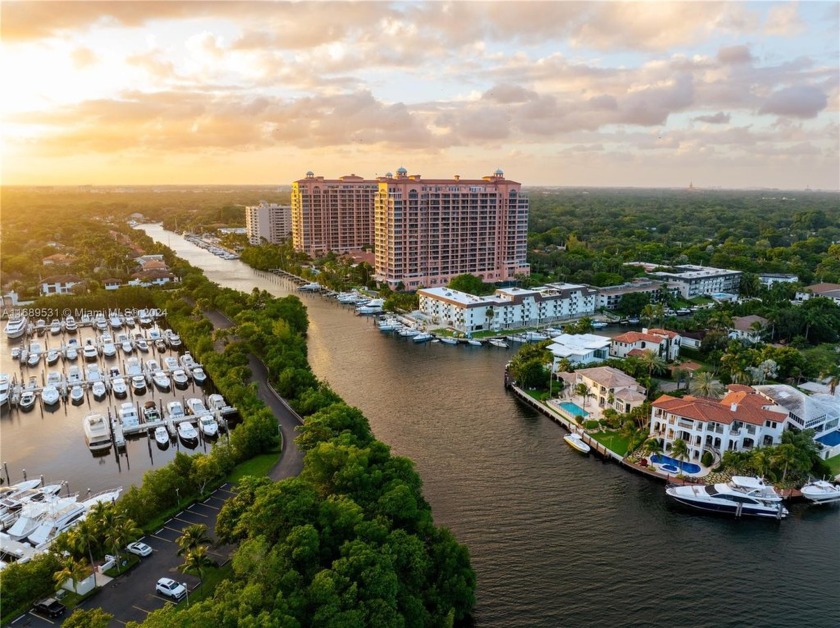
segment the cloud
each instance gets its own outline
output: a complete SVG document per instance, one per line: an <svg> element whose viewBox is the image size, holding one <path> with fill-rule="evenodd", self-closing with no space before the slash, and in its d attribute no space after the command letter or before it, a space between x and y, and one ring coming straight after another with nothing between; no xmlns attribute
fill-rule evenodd
<svg viewBox="0 0 840 628"><path fill-rule="evenodd" d="M799 118L814 118L827 106L827 96L818 88L810 86L795 86L774 91L760 108L759 112L765 114L774 114L782 116L789 116Z"/></svg>
<svg viewBox="0 0 840 628"><path fill-rule="evenodd" d="M743 45L735 45L719 49L717 57L721 64L728 65L737 65L750 63L753 61L753 57L748 47Z"/></svg>
<svg viewBox="0 0 840 628"><path fill-rule="evenodd" d="M713 115L706 115L694 117L693 120L696 121L703 122L711 124L728 124L730 121L730 115L723 112L719 112Z"/></svg>
<svg viewBox="0 0 840 628"><path fill-rule="evenodd" d="M516 103L525 102L536 98L537 94L531 90L526 89L520 86L511 84L499 84L488 90L482 95L482 99L489 100L503 104Z"/></svg>
<svg viewBox="0 0 840 628"><path fill-rule="evenodd" d="M798 4L794 3L770 7L764 29L766 34L776 36L784 36L789 37L801 34L805 28L804 24L798 14Z"/></svg>

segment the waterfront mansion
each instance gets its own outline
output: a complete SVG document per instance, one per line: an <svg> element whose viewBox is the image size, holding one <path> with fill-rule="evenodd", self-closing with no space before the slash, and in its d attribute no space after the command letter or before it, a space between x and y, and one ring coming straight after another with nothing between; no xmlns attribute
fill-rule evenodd
<svg viewBox="0 0 840 628"><path fill-rule="evenodd" d="M498 288L492 296L475 296L445 287L418 289L420 311L435 324L451 327L467 335L480 331L490 330L497 331L546 325L592 315L595 310L596 289L587 286L564 283L555 283L532 289L515 288Z"/></svg>
<svg viewBox="0 0 840 628"><path fill-rule="evenodd" d="M726 396L721 400L688 396L680 398L662 394L652 405L649 436L662 439L663 449L667 453L678 439L685 441L689 450L689 460L698 461L706 449L718 456L729 450L737 451L780 444L788 415L784 410L748 386L740 385L730 385Z"/></svg>

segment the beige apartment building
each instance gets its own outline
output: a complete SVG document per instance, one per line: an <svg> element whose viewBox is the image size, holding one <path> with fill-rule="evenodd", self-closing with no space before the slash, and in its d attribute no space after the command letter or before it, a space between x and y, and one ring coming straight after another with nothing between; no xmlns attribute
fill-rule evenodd
<svg viewBox="0 0 840 628"><path fill-rule="evenodd" d="M375 245L375 279L408 290L446 285L451 278L468 272L488 282L499 282L530 274L526 258L529 200L521 193L521 183L506 180L501 170L480 179L424 179L419 175L409 175L404 167L373 180L351 175L329 180L310 172L291 186L293 244L297 249L315 257L328 251L345 252Z"/></svg>
<svg viewBox="0 0 840 628"><path fill-rule="evenodd" d="M293 182L291 195L292 235L295 249L316 257L330 251L345 252L361 249L374 244L374 198L379 188L379 180L368 180L353 174L333 179L326 179L309 171L304 179Z"/></svg>
<svg viewBox="0 0 840 628"><path fill-rule="evenodd" d="M419 175L409 175L405 168L400 168L395 176L387 176L379 181L379 190L375 200L375 278L395 288L401 284L406 289L444 286L455 276L466 273L475 275L490 283L511 280L518 275L529 275L529 267L526 262L527 230L529 205L527 197L521 193L521 183L506 180L501 170L480 179L424 179Z"/></svg>

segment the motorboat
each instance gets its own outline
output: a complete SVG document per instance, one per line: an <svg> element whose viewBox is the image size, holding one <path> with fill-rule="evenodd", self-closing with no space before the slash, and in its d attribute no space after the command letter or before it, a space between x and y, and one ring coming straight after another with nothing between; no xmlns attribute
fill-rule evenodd
<svg viewBox="0 0 840 628"><path fill-rule="evenodd" d="M102 451L111 447L111 438L110 429L106 419L102 414L96 413L86 415L83 419L83 429L87 445L91 451Z"/></svg>
<svg viewBox="0 0 840 628"><path fill-rule="evenodd" d="M143 374L142 366L138 358L133 357L129 358L125 361L126 375L131 377Z"/></svg>
<svg viewBox="0 0 840 628"><path fill-rule="evenodd" d="M783 506L781 497L772 486L766 483L763 479L751 476L734 476L727 482L708 485L669 485L666 489L667 496L682 504L700 510L737 516L752 516L781 519L787 517L789 511Z"/></svg>
<svg viewBox="0 0 840 628"><path fill-rule="evenodd" d="M827 503L831 503L840 501L840 486L836 485L824 480L814 480L804 485L801 489L802 496L811 501L818 504Z"/></svg>
<svg viewBox="0 0 840 628"><path fill-rule="evenodd" d="M221 394L215 393L208 396L208 404L210 412L220 412L229 406Z"/></svg>
<svg viewBox="0 0 840 628"><path fill-rule="evenodd" d="M129 428L138 426L140 422L136 407L132 402L125 402L120 405L118 412L119 419L123 428Z"/></svg>
<svg viewBox="0 0 840 628"><path fill-rule="evenodd" d="M188 413L195 416L200 416L205 414L209 414L209 412L201 399L193 397L186 400L186 404Z"/></svg>
<svg viewBox="0 0 840 628"><path fill-rule="evenodd" d="M91 386L91 391L93 395L95 400L100 401L106 397L107 393L107 389L105 383L101 381L95 381Z"/></svg>
<svg viewBox="0 0 840 628"><path fill-rule="evenodd" d="M97 364L88 364L85 370L85 379L88 384L93 384L91 383L102 381L102 374Z"/></svg>
<svg viewBox="0 0 840 628"><path fill-rule="evenodd" d="M136 321L133 315L127 314L124 319L124 323L126 327L130 329L135 327L136 323Z"/></svg>
<svg viewBox="0 0 840 628"><path fill-rule="evenodd" d="M155 340L154 343L155 348L160 352L165 352L167 349L167 344L165 340L161 338Z"/></svg>
<svg viewBox="0 0 840 628"><path fill-rule="evenodd" d="M547 335L542 333L531 331L527 331L522 334L525 342L539 342L544 341L550 339Z"/></svg>
<svg viewBox="0 0 840 628"><path fill-rule="evenodd" d="M116 376L110 380L111 385L111 389L113 393L116 398L121 399L126 398L128 392L128 388L127 384L125 380L122 376Z"/></svg>
<svg viewBox="0 0 840 628"><path fill-rule="evenodd" d="M5 327L5 333L8 339L16 339L22 337L26 331L28 322L27 317L17 316L9 318Z"/></svg>
<svg viewBox="0 0 840 628"><path fill-rule="evenodd" d="M89 327L93 325L93 319L89 313L85 313L81 316L79 324L84 327Z"/></svg>
<svg viewBox="0 0 840 628"><path fill-rule="evenodd" d="M189 378L185 371L179 368L172 371L171 376L172 381L176 388L183 390L189 386Z"/></svg>
<svg viewBox="0 0 840 628"><path fill-rule="evenodd" d="M146 339L140 334L136 334L134 344L138 351L145 353L149 352L149 345Z"/></svg>
<svg viewBox="0 0 840 628"><path fill-rule="evenodd" d="M593 329L602 329L608 326L608 323L607 323L603 321L593 321L591 324Z"/></svg>
<svg viewBox="0 0 840 628"><path fill-rule="evenodd" d="M422 332L412 337L412 341L419 344L430 341L435 337L433 335L427 332Z"/></svg>
<svg viewBox="0 0 840 628"><path fill-rule="evenodd" d="M67 374L67 384L72 386L82 384L84 380L82 376L82 372L80 368L74 365L69 368Z"/></svg>
<svg viewBox="0 0 840 628"><path fill-rule="evenodd" d="M171 330L167 330L165 335L165 339L169 347L173 349L176 349L182 346L182 342L178 334Z"/></svg>
<svg viewBox="0 0 840 628"><path fill-rule="evenodd" d="M198 365L192 356L189 352L185 352L178 360L183 368L187 371L191 371L194 367Z"/></svg>
<svg viewBox="0 0 840 628"><path fill-rule="evenodd" d="M165 374L163 370L159 369L152 373L152 380L154 384L160 391L164 392L168 392L171 388L171 383L169 377Z"/></svg>
<svg viewBox="0 0 840 628"><path fill-rule="evenodd" d="M110 314L108 321L109 326L114 330L122 329L123 323L123 318L117 313L115 312Z"/></svg>
<svg viewBox="0 0 840 628"><path fill-rule="evenodd" d="M48 366L52 366L56 364L61 356L60 350L55 349L49 349L46 354L46 361Z"/></svg>
<svg viewBox="0 0 840 628"><path fill-rule="evenodd" d="M41 397L43 402L45 406L52 406L58 403L60 399L60 393L57 387L52 385L46 385L41 391Z"/></svg>
<svg viewBox="0 0 840 628"><path fill-rule="evenodd" d="M78 357L78 353L80 349L80 346L78 342L75 338L71 338L66 345L63 350L64 359L67 361L75 361Z"/></svg>
<svg viewBox="0 0 840 628"><path fill-rule="evenodd" d="M45 547L53 541L58 535L74 526L84 517L86 511L84 506L77 501L77 496L58 498L52 499L38 526L26 538L26 542L38 549Z"/></svg>
<svg viewBox="0 0 840 628"><path fill-rule="evenodd" d="M420 330L412 327L404 326L396 332L402 337L413 337L420 334Z"/></svg>
<svg viewBox="0 0 840 628"><path fill-rule="evenodd" d="M21 394L18 403L18 407L23 411L30 411L34 407L37 399L36 393L32 390L25 390L21 392Z"/></svg>
<svg viewBox="0 0 840 628"><path fill-rule="evenodd" d="M197 385L201 386L205 384L207 380L206 374L201 366L197 366L192 369L191 374L194 381Z"/></svg>
<svg viewBox="0 0 840 628"><path fill-rule="evenodd" d="M377 324L380 331L387 332L393 331L397 330L401 326L400 322L396 319L392 318L384 318L379 320Z"/></svg>
<svg viewBox="0 0 840 628"><path fill-rule="evenodd" d="M43 319L38 319L35 324L35 331L38 336L43 336L46 332L47 327L46 326L46 321Z"/></svg>
<svg viewBox="0 0 840 628"><path fill-rule="evenodd" d="M158 445L162 448L167 448L170 444L170 437L166 427L161 425L155 428L154 433L154 439Z"/></svg>
<svg viewBox="0 0 840 628"><path fill-rule="evenodd" d="M480 340L469 338L471 339L467 339L467 344L471 346L483 346L483 344Z"/></svg>
<svg viewBox="0 0 840 628"><path fill-rule="evenodd" d="M153 343L158 340L164 338L158 328L149 330L148 337L149 341Z"/></svg>
<svg viewBox="0 0 840 628"><path fill-rule="evenodd" d="M447 336L444 336L439 338L440 342L445 343L443 344L455 345L459 344L458 340L455 338Z"/></svg>
<svg viewBox="0 0 840 628"><path fill-rule="evenodd" d="M51 335L57 335L61 334L62 330L62 325L60 319L53 319L50 324L49 331Z"/></svg>
<svg viewBox="0 0 840 628"><path fill-rule="evenodd" d="M81 405L84 401L85 395L84 388L80 384L76 384L71 387L69 393L70 399L73 405Z"/></svg>
<svg viewBox="0 0 840 628"><path fill-rule="evenodd" d="M591 451L591 447L583 440L580 434L575 433L571 433L564 436L564 441L571 447L581 453L587 454Z"/></svg>
<svg viewBox="0 0 840 628"><path fill-rule="evenodd" d="M311 292L315 292L320 291L322 287L319 283L315 282L311 282L302 285L298 287L298 291Z"/></svg>
<svg viewBox="0 0 840 628"><path fill-rule="evenodd" d="M75 319L72 315L67 315L65 319L64 326L65 331L71 334L77 333L78 329L78 325Z"/></svg>
<svg viewBox="0 0 840 628"><path fill-rule="evenodd" d="M144 404L143 413L145 423L154 423L160 421L162 417L154 401L148 401Z"/></svg>
<svg viewBox="0 0 840 628"><path fill-rule="evenodd" d="M489 344L493 346L506 349L510 347L509 346L504 340L496 338L493 338L489 340Z"/></svg>
<svg viewBox="0 0 840 628"><path fill-rule="evenodd" d="M104 315L100 311L96 316L93 323L94 327L100 331L107 331L108 327L108 322Z"/></svg>
<svg viewBox="0 0 840 628"><path fill-rule="evenodd" d="M356 309L357 314L364 315L378 314L382 312L384 307L384 299L379 298L375 298L362 305L357 306Z"/></svg>
<svg viewBox="0 0 840 628"><path fill-rule="evenodd" d="M178 435L184 444L196 444L198 440L198 432L194 426L190 422L185 420L180 422L177 427Z"/></svg>
<svg viewBox="0 0 840 628"><path fill-rule="evenodd" d="M116 341L125 355L130 355L133 351L134 347L132 342L129 336L125 334L119 334L116 339Z"/></svg>
<svg viewBox="0 0 840 628"><path fill-rule="evenodd" d="M110 335L106 334L102 336L102 353L104 357L108 358L115 357L117 352L116 346L114 343L113 339Z"/></svg>
<svg viewBox="0 0 840 628"><path fill-rule="evenodd" d="M0 406L4 405L8 403L10 399L10 387L11 389L9 374L0 374Z"/></svg>
<svg viewBox="0 0 840 628"><path fill-rule="evenodd" d="M11 358L14 360L20 360L21 358L22 351L21 347L13 347L11 350Z"/></svg>
<svg viewBox="0 0 840 628"><path fill-rule="evenodd" d="M178 401L172 401L167 404L167 414L169 419L175 419L182 418L186 416L182 403Z"/></svg>
<svg viewBox="0 0 840 628"><path fill-rule="evenodd" d="M29 345L26 362L28 366L32 367L37 366L40 361L43 350L39 343L34 342Z"/></svg>
<svg viewBox="0 0 840 628"><path fill-rule="evenodd" d="M349 292L341 292L336 295L336 299L339 303L348 304L352 304L356 303L364 297L357 291L354 290Z"/></svg>
<svg viewBox="0 0 840 628"><path fill-rule="evenodd" d="M98 349L94 343L91 339L87 339L83 347L82 351L85 361L90 362L94 362L98 360L99 354Z"/></svg>
<svg viewBox="0 0 840 628"><path fill-rule="evenodd" d="M202 435L206 438L211 439L217 437L219 429L218 424L213 416L208 414L199 417L198 422Z"/></svg>
<svg viewBox="0 0 840 628"><path fill-rule="evenodd" d="M50 385L60 389L64 384L64 377L62 373L58 371L50 371L47 376L46 381L46 385Z"/></svg>
<svg viewBox="0 0 840 628"><path fill-rule="evenodd" d="M146 361L146 371L150 374L156 371L161 370L160 364L154 359L150 359Z"/></svg>
<svg viewBox="0 0 840 628"><path fill-rule="evenodd" d="M141 395L145 393L147 389L147 386L145 376L141 375L136 375L131 377L131 387L134 394Z"/></svg>
<svg viewBox="0 0 840 628"><path fill-rule="evenodd" d="M150 327L153 323L152 317L146 309L141 309L138 313L138 318L139 324L143 327Z"/></svg>
<svg viewBox="0 0 840 628"><path fill-rule="evenodd" d="M163 367L165 371L170 373L175 370L180 368L179 363L177 358L173 356L166 356L164 359L164 363Z"/></svg>

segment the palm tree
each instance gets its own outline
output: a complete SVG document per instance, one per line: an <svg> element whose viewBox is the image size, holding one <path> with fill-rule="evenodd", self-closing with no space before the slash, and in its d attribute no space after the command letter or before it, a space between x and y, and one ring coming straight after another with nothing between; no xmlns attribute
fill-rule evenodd
<svg viewBox="0 0 840 628"><path fill-rule="evenodd" d="M198 575L199 579L203 578L204 569L213 565L216 563L211 558L207 556L207 545L200 545L186 552L185 561L178 569L185 573L194 573Z"/></svg>
<svg viewBox="0 0 840 628"><path fill-rule="evenodd" d="M576 394L580 395L583 399L583 406L586 407L588 399L591 393L591 388L582 382L576 385L574 390Z"/></svg>
<svg viewBox="0 0 840 628"><path fill-rule="evenodd" d="M138 538L142 533L133 520L120 514L114 523L112 528L106 533L106 541L113 550L117 559L118 573L121 568L121 548L134 539Z"/></svg>
<svg viewBox="0 0 840 628"><path fill-rule="evenodd" d="M714 374L710 372L705 371L697 373L691 380L689 385L689 389L692 394L702 397L711 398L717 398L721 395L723 388L715 378Z"/></svg>
<svg viewBox="0 0 840 628"><path fill-rule="evenodd" d="M641 364L647 369L649 377L656 373L660 374L666 370L667 365L664 359L656 352L652 350L645 350L639 358Z"/></svg>
<svg viewBox="0 0 840 628"><path fill-rule="evenodd" d="M203 545L208 545L212 542L207 533L207 526L203 524L195 524L185 528L182 535L176 541L179 547L178 555L184 556L196 548Z"/></svg>
<svg viewBox="0 0 840 628"><path fill-rule="evenodd" d="M837 388L840 383L840 364L834 364L819 373L821 378L827 378L827 383L831 395L835 394Z"/></svg>
<svg viewBox="0 0 840 628"><path fill-rule="evenodd" d="M771 460L773 464L783 466L783 472L780 482L784 483L790 466L797 467L800 460L799 453L795 445L788 443L783 443L774 448Z"/></svg>
<svg viewBox="0 0 840 628"><path fill-rule="evenodd" d="M71 557L62 562L62 569L54 573L53 577L57 585L61 586L68 579L72 581L73 585L73 592L78 593L77 589L78 583L88 577L91 571L89 565L82 559L78 560Z"/></svg>
<svg viewBox="0 0 840 628"><path fill-rule="evenodd" d="M644 453L652 455L662 453L663 449L662 444L658 438L651 437L646 440L642 445L642 450Z"/></svg>
<svg viewBox="0 0 840 628"><path fill-rule="evenodd" d="M683 461L687 460L689 456L690 450L687 442L681 439L676 439L672 444L671 455L678 460Z"/></svg>

